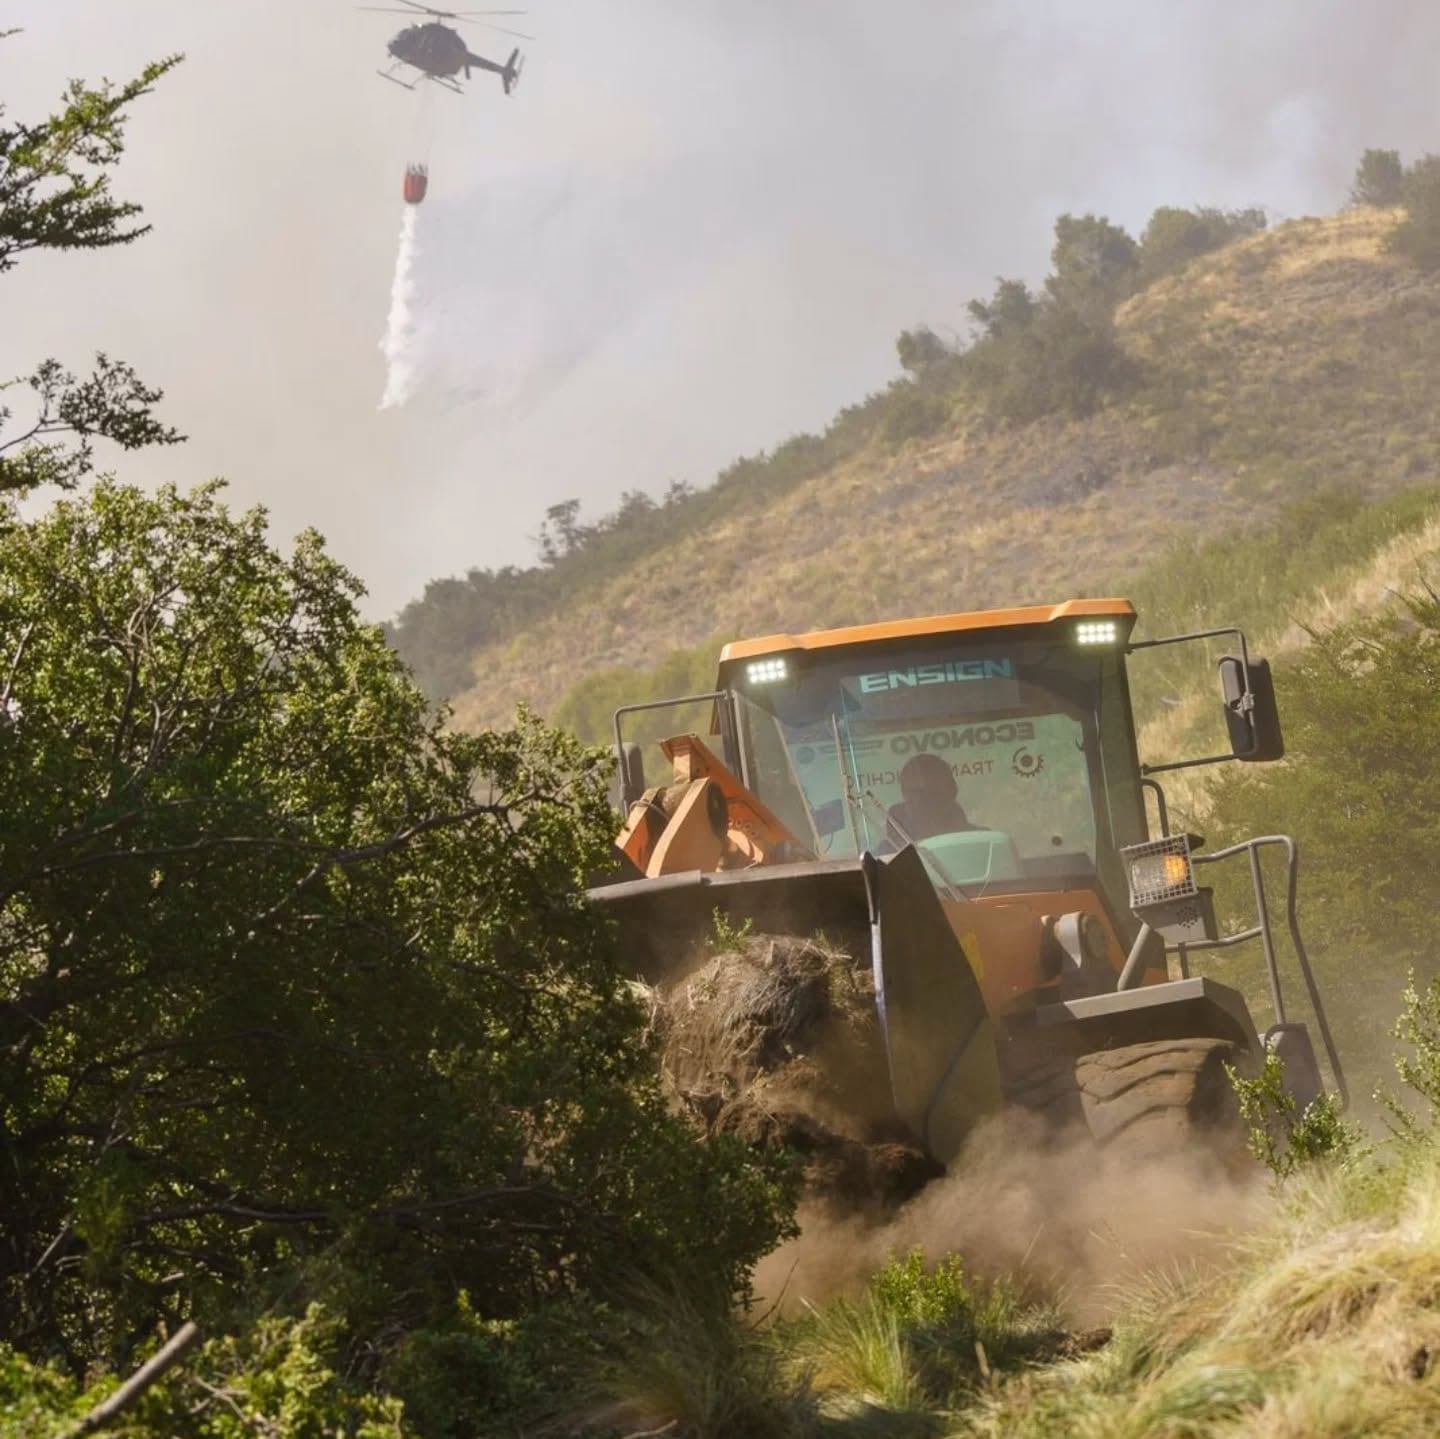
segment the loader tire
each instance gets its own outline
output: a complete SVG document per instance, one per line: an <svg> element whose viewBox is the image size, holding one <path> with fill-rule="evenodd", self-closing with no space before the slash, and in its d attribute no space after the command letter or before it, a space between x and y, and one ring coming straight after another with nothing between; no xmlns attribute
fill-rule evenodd
<svg viewBox="0 0 1440 1439"><path fill-rule="evenodd" d="M1097 1145L1111 1155L1143 1157L1191 1152L1212 1157L1233 1173L1245 1169L1250 1161L1247 1151L1248 1132L1224 1066L1244 1066L1244 1052L1233 1043L1212 1037L1153 1041L1081 1055L1075 1062L1074 1075L1085 1123Z"/></svg>

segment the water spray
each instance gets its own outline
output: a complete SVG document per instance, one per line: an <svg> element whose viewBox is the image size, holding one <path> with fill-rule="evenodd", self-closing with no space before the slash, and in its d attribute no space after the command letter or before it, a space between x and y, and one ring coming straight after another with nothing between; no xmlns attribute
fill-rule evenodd
<svg viewBox="0 0 1440 1439"><path fill-rule="evenodd" d="M379 408L384 410L403 406L411 396L418 380L421 358L417 316L417 287L415 271L418 254L418 205L407 203L403 214L386 331L379 345L386 362L386 382Z"/></svg>

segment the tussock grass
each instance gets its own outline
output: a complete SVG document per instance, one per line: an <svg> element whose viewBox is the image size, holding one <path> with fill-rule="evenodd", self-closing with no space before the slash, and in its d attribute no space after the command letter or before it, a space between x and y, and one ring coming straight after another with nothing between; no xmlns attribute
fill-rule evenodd
<svg viewBox="0 0 1440 1439"><path fill-rule="evenodd" d="M818 1409L805 1372L789 1361L774 1334L735 1316L720 1296L694 1293L678 1283L670 1287L643 1284L628 1296L630 1334L591 1376L590 1388L596 1400L585 1413L572 1415L560 1432L597 1434L661 1434L680 1439L808 1439L818 1433Z"/></svg>
<svg viewBox="0 0 1440 1439"><path fill-rule="evenodd" d="M1171 1275L1134 1296L1108 1350L986 1398L961 1433L1024 1437L1062 1432L1079 1436L1271 1436L1275 1439L1372 1434L1419 1437L1440 1432L1440 1156L1427 1148L1380 1170L1367 1166L1316 1168L1286 1188L1268 1222L1235 1245L1228 1264L1217 1270Z"/></svg>

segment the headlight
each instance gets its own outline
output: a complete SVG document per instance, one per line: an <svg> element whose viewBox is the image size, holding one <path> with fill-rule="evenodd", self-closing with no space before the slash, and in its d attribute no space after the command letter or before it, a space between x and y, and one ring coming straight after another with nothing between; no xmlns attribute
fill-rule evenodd
<svg viewBox="0 0 1440 1439"><path fill-rule="evenodd" d="M1074 633L1078 645L1107 645L1116 643L1119 637L1119 625L1113 620L1080 621Z"/></svg>
<svg viewBox="0 0 1440 1439"><path fill-rule="evenodd" d="M1175 835L1164 839L1126 848L1124 852L1130 891L1130 908L1134 911L1173 900L1191 897L1197 893L1187 836Z"/></svg>
<svg viewBox="0 0 1440 1439"><path fill-rule="evenodd" d="M787 675L787 665L784 657L773 657L749 663L746 668L747 682L753 685L772 683L783 681Z"/></svg>

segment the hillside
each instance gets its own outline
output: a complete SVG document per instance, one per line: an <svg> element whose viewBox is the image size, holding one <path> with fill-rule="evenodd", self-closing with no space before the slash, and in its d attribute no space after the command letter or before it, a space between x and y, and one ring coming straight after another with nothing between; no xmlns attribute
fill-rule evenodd
<svg viewBox="0 0 1440 1439"><path fill-rule="evenodd" d="M939 434L895 448L879 440L773 496L750 495L731 517L697 506L698 525L625 564L589 575L570 587L563 606L476 650L470 668L481 680L454 698L456 723L470 729L504 721L522 700L551 715L584 675L617 667L644 671L715 636L834 625L875 617L977 607L1122 588L1179 537L1241 534L1294 499L1339 484L1373 498L1440 477L1435 425L1440 327L1440 280L1385 252L1399 211L1360 208L1330 218L1299 220L1244 238L1153 284L1119 307L1115 336L1139 377L1127 394L1084 419L1047 418L1011 429L981 424L961 407Z"/></svg>

